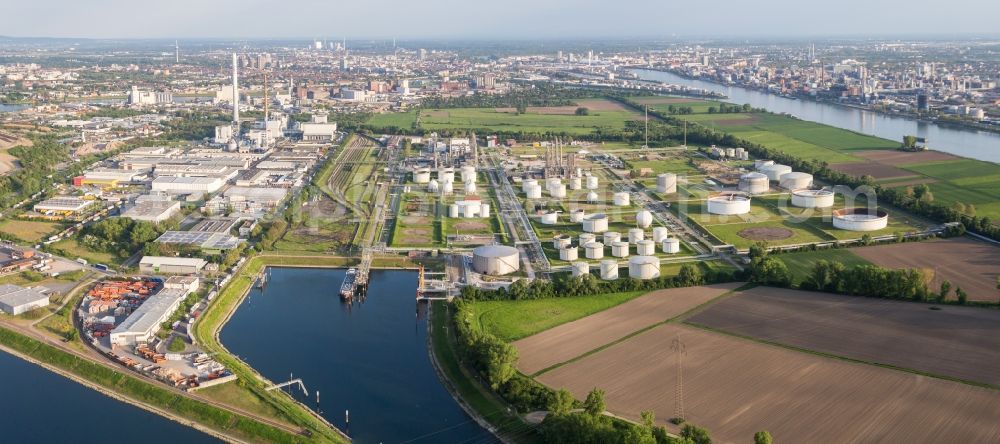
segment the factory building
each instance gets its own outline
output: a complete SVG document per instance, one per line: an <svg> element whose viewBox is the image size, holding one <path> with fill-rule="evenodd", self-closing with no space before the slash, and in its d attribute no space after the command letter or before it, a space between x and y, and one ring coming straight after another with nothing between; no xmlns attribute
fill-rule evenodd
<svg viewBox="0 0 1000 444"><path fill-rule="evenodd" d="M179 306L190 291L182 289L165 288L149 298L121 323L111 331L110 338L111 346L129 346L149 342L153 337L160 327Z"/></svg>
<svg viewBox="0 0 1000 444"><path fill-rule="evenodd" d="M223 179L218 177L183 177L161 176L153 180L151 184L152 191L157 191L172 194L184 194L211 193L219 190L225 183Z"/></svg>
<svg viewBox="0 0 1000 444"><path fill-rule="evenodd" d="M331 142L336 138L337 126L336 122L328 123L326 114L314 114L312 118L311 122L300 123L299 128L302 132L302 140L309 142L321 142L319 143Z"/></svg>
<svg viewBox="0 0 1000 444"><path fill-rule="evenodd" d="M162 200L144 200L135 204L122 213L120 217L124 217L139 221L145 221L155 223L159 223L167 220L180 212L181 207L180 202L176 201Z"/></svg>
<svg viewBox="0 0 1000 444"><path fill-rule="evenodd" d="M92 201L70 196L59 196L48 199L37 204L33 207L36 212L44 213L53 212L68 214L73 214L80 213L93 203Z"/></svg>
<svg viewBox="0 0 1000 444"><path fill-rule="evenodd" d="M49 297L36 289L30 288L25 288L15 285L5 284L0 286L0 310L10 315L19 315L38 308L44 307L49 305Z"/></svg>
<svg viewBox="0 0 1000 444"><path fill-rule="evenodd" d="M151 105L171 103L173 102L173 97L171 92L165 91L159 91L141 90L136 86L132 86L127 99L128 104L133 105Z"/></svg>
<svg viewBox="0 0 1000 444"><path fill-rule="evenodd" d="M206 260L199 258L165 257L160 256L144 256L139 263L139 271L143 274L195 274L202 270L207 264Z"/></svg>

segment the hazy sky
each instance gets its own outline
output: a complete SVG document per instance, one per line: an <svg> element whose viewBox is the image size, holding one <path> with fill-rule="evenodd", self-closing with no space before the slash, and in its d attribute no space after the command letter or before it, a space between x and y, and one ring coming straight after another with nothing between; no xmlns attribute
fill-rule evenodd
<svg viewBox="0 0 1000 444"><path fill-rule="evenodd" d="M235 37L240 38L326 37L371 38L485 38L530 39L545 38L713 36L723 37L800 36L987 33L1000 35L1000 0L826 0L526 0L198 0L6 0L2 8L4 19L0 35L50 37L149 38Z"/></svg>

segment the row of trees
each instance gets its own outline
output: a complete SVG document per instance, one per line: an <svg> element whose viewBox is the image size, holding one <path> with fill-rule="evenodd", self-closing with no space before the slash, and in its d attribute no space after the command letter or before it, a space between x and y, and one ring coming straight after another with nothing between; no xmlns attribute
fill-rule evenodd
<svg viewBox="0 0 1000 444"><path fill-rule="evenodd" d="M542 106L567 106L574 105L577 99L593 97L594 93L587 90L563 88L546 82L536 82L517 88L505 94L475 94L466 96L452 97L432 96L422 100L421 105L425 108L480 108Z"/></svg>

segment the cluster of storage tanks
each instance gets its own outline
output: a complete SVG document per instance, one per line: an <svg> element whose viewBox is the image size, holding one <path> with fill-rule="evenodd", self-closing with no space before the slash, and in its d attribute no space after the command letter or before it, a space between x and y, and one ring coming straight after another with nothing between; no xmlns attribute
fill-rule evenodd
<svg viewBox="0 0 1000 444"><path fill-rule="evenodd" d="M452 218L473 218L477 217L486 218L490 218L490 205L485 203L478 199L468 199L456 201L448 206L448 216Z"/></svg>
<svg viewBox="0 0 1000 444"><path fill-rule="evenodd" d="M590 175L583 177L576 175L568 178L568 183L563 183L561 178L549 178L544 180L544 189L552 198L559 199L566 198L568 190L581 190L585 184L587 189L593 190L598 188L598 178ZM543 192L543 184L536 179L529 178L522 180L521 189L528 199L541 199ZM592 192L588 194L588 201L596 202L598 198L596 193Z"/></svg>
<svg viewBox="0 0 1000 444"><path fill-rule="evenodd" d="M611 247L611 256L618 258L630 257L634 245L636 256L654 256L659 245L664 253L675 254L680 252L680 240L670 236L666 227L654 227L652 231L652 239L646 239L645 230L640 227L629 229L626 238L619 232L607 231L607 215L601 214L584 217L583 221L597 221L605 227L600 231L585 232L580 234L578 242L574 245L570 236L566 235L558 235L553 238L553 247L559 251L559 259L566 261L575 261L581 256L580 248L587 259L604 259L606 248ZM590 224L584 228L593 228ZM637 215L637 219L644 218Z"/></svg>
<svg viewBox="0 0 1000 444"><path fill-rule="evenodd" d="M628 259L628 277L638 279L646 280L656 278L660 276L660 260L653 256L634 256ZM618 260L612 259L605 259L600 262L600 278L604 280L615 280L619 278L619 264ZM573 277L579 277L590 273L590 267L588 263L584 262L573 262L571 268Z"/></svg>
<svg viewBox="0 0 1000 444"><path fill-rule="evenodd" d="M416 184L426 184L428 192L444 194L451 194L454 192L455 172L455 168L446 167L438 170L436 179L431 178L431 168L419 168L413 171L413 179ZM476 184L477 174L475 167L466 165L462 167L460 171L463 186L462 191L467 195L476 194L477 190Z"/></svg>

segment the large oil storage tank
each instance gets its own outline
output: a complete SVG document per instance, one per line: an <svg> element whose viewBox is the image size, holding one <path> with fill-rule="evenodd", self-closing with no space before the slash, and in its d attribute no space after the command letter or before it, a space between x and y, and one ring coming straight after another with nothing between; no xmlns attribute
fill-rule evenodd
<svg viewBox="0 0 1000 444"><path fill-rule="evenodd" d="M583 219L582 227L584 231L592 233L602 233L608 230L608 216L602 213L597 213L588 216Z"/></svg>
<svg viewBox="0 0 1000 444"><path fill-rule="evenodd" d="M583 220L586 215L585 211L581 209L575 209L570 212L570 221L574 223L579 223Z"/></svg>
<svg viewBox="0 0 1000 444"><path fill-rule="evenodd" d="M522 182L522 192L526 193L527 194L530 189L536 186L538 186L538 183L536 179L524 179Z"/></svg>
<svg viewBox="0 0 1000 444"><path fill-rule="evenodd" d="M680 243L678 238L665 238L661 243L662 249L664 253L672 254L679 253L680 249Z"/></svg>
<svg viewBox="0 0 1000 444"><path fill-rule="evenodd" d="M878 209L872 209L861 207L856 207L837 210L833 212L833 224L835 228L853 231L874 231L886 228L888 221L888 213Z"/></svg>
<svg viewBox="0 0 1000 444"><path fill-rule="evenodd" d="M656 248L656 243L651 240L641 240L636 243L636 254L646 256L654 255Z"/></svg>
<svg viewBox="0 0 1000 444"><path fill-rule="evenodd" d="M772 160L763 160L759 159L754 161L754 168L758 170L762 168L767 166L774 165L775 162Z"/></svg>
<svg viewBox="0 0 1000 444"><path fill-rule="evenodd" d="M612 231L607 231L603 233L603 242L608 245L610 245L614 242L621 241L621 233Z"/></svg>
<svg viewBox="0 0 1000 444"><path fill-rule="evenodd" d="M477 190L477 188L475 182L465 182L464 185L464 193L467 194L475 194Z"/></svg>
<svg viewBox="0 0 1000 444"><path fill-rule="evenodd" d="M661 242L668 237L669 233L668 229L665 227L659 226L653 228L652 233L652 240L657 243Z"/></svg>
<svg viewBox="0 0 1000 444"><path fill-rule="evenodd" d="M549 212L542 215L540 219L540 223L547 225L555 225L558 221L558 212Z"/></svg>
<svg viewBox="0 0 1000 444"><path fill-rule="evenodd" d="M835 201L835 196L833 190L824 189L818 190L800 189L792 192L791 202L793 206L804 208L828 208L833 206Z"/></svg>
<svg viewBox="0 0 1000 444"><path fill-rule="evenodd" d="M759 172L752 172L741 175L738 187L740 191L752 194L761 194L769 191L769 179L767 175Z"/></svg>
<svg viewBox="0 0 1000 444"><path fill-rule="evenodd" d="M653 216L649 211L645 210L641 210L636 213L636 223L637 227L642 228L646 228L650 227L653 221Z"/></svg>
<svg viewBox="0 0 1000 444"><path fill-rule="evenodd" d="M488 275L503 275L515 272L519 269L519 253L517 249L513 247L500 245L489 245L477 247L473 250L473 257L472 264L475 272Z"/></svg>
<svg viewBox="0 0 1000 444"><path fill-rule="evenodd" d="M565 198L567 193L566 184L559 183L549 188L550 195L554 198Z"/></svg>
<svg viewBox="0 0 1000 444"><path fill-rule="evenodd" d="M676 193L677 183L677 176L673 173L664 173L657 175L656 189L658 193L667 194L671 194Z"/></svg>
<svg viewBox="0 0 1000 444"><path fill-rule="evenodd" d="M597 236L592 233L580 233L578 237L579 240L578 245L583 246L587 245L588 243L593 242L597 240Z"/></svg>
<svg viewBox="0 0 1000 444"><path fill-rule="evenodd" d="M527 198L532 199L540 199L542 195L541 185L535 185L531 187L526 191Z"/></svg>
<svg viewBox="0 0 1000 444"><path fill-rule="evenodd" d="M788 173L792 172L792 168L790 166L779 164L773 164L760 168L759 171L767 175L770 181L779 181L781 176Z"/></svg>
<svg viewBox="0 0 1000 444"><path fill-rule="evenodd" d="M428 182L427 187L428 192L435 193L436 193L440 190L440 186L438 181L433 179Z"/></svg>
<svg viewBox="0 0 1000 444"><path fill-rule="evenodd" d="M617 192L613 194L613 204L616 206L628 206L630 203L630 196L628 192Z"/></svg>
<svg viewBox="0 0 1000 444"><path fill-rule="evenodd" d="M413 175L413 179L415 183L420 184L427 184L431 179L431 173L429 168L419 168L414 171Z"/></svg>
<svg viewBox="0 0 1000 444"><path fill-rule="evenodd" d="M578 248L575 246L571 246L569 247L563 248L559 250L559 256L561 260L568 261L574 261L578 259Z"/></svg>
<svg viewBox="0 0 1000 444"><path fill-rule="evenodd" d="M455 176L455 172L454 168L447 167L439 170L438 173L438 180L441 182L454 182Z"/></svg>
<svg viewBox="0 0 1000 444"><path fill-rule="evenodd" d="M608 259L601 261L600 267L600 271L601 279L606 280L613 280L618 279L619 275L619 271L618 264L617 260Z"/></svg>
<svg viewBox="0 0 1000 444"><path fill-rule="evenodd" d="M579 176L574 176L569 179L569 188L572 190L578 190L582 189L582 180Z"/></svg>
<svg viewBox="0 0 1000 444"><path fill-rule="evenodd" d="M628 232L628 242L634 244L641 240L644 240L644 230L637 228L631 228Z"/></svg>
<svg viewBox="0 0 1000 444"><path fill-rule="evenodd" d="M742 193L737 193L729 192L727 193L721 193L708 199L708 212L712 214L721 215L737 215L749 213L751 208L751 204L750 196Z"/></svg>
<svg viewBox="0 0 1000 444"><path fill-rule="evenodd" d="M466 183L471 182L475 182L477 178L476 167L469 165L461 167L461 177L462 181Z"/></svg>
<svg viewBox="0 0 1000 444"><path fill-rule="evenodd" d="M600 202L599 196L596 192L592 191L589 191L587 195L587 199L586 199L588 203L596 203Z"/></svg>
<svg viewBox="0 0 1000 444"><path fill-rule="evenodd" d="M598 178L595 176L587 176L585 181L586 185L586 189L593 190L598 188L599 184Z"/></svg>
<svg viewBox="0 0 1000 444"><path fill-rule="evenodd" d="M627 257L629 254L630 246L629 242L617 241L611 244L612 252L612 256L621 258L622 257Z"/></svg>
<svg viewBox="0 0 1000 444"><path fill-rule="evenodd" d="M561 234L554 236L553 241L553 248L558 250L564 248L568 246L572 243L572 237L565 234Z"/></svg>
<svg viewBox="0 0 1000 444"><path fill-rule="evenodd" d="M459 215L459 208L457 204L450 204L448 208L448 213L449 217L453 218L457 218Z"/></svg>
<svg viewBox="0 0 1000 444"><path fill-rule="evenodd" d="M586 262L574 262L571 264L572 270L572 277L580 277L589 274L589 264Z"/></svg>
<svg viewBox="0 0 1000 444"><path fill-rule="evenodd" d="M659 277L660 273L660 262L658 258L653 256L634 256L629 259L629 277L637 279L653 279Z"/></svg>
<svg viewBox="0 0 1000 444"><path fill-rule="evenodd" d="M813 182L813 176L810 174L802 172L790 172L782 175L779 180L779 186L787 190L794 190L805 189L811 187Z"/></svg>
<svg viewBox="0 0 1000 444"><path fill-rule="evenodd" d="M585 256L589 259L600 259L604 257L604 244L599 242L591 242L584 245L585 251Z"/></svg>

